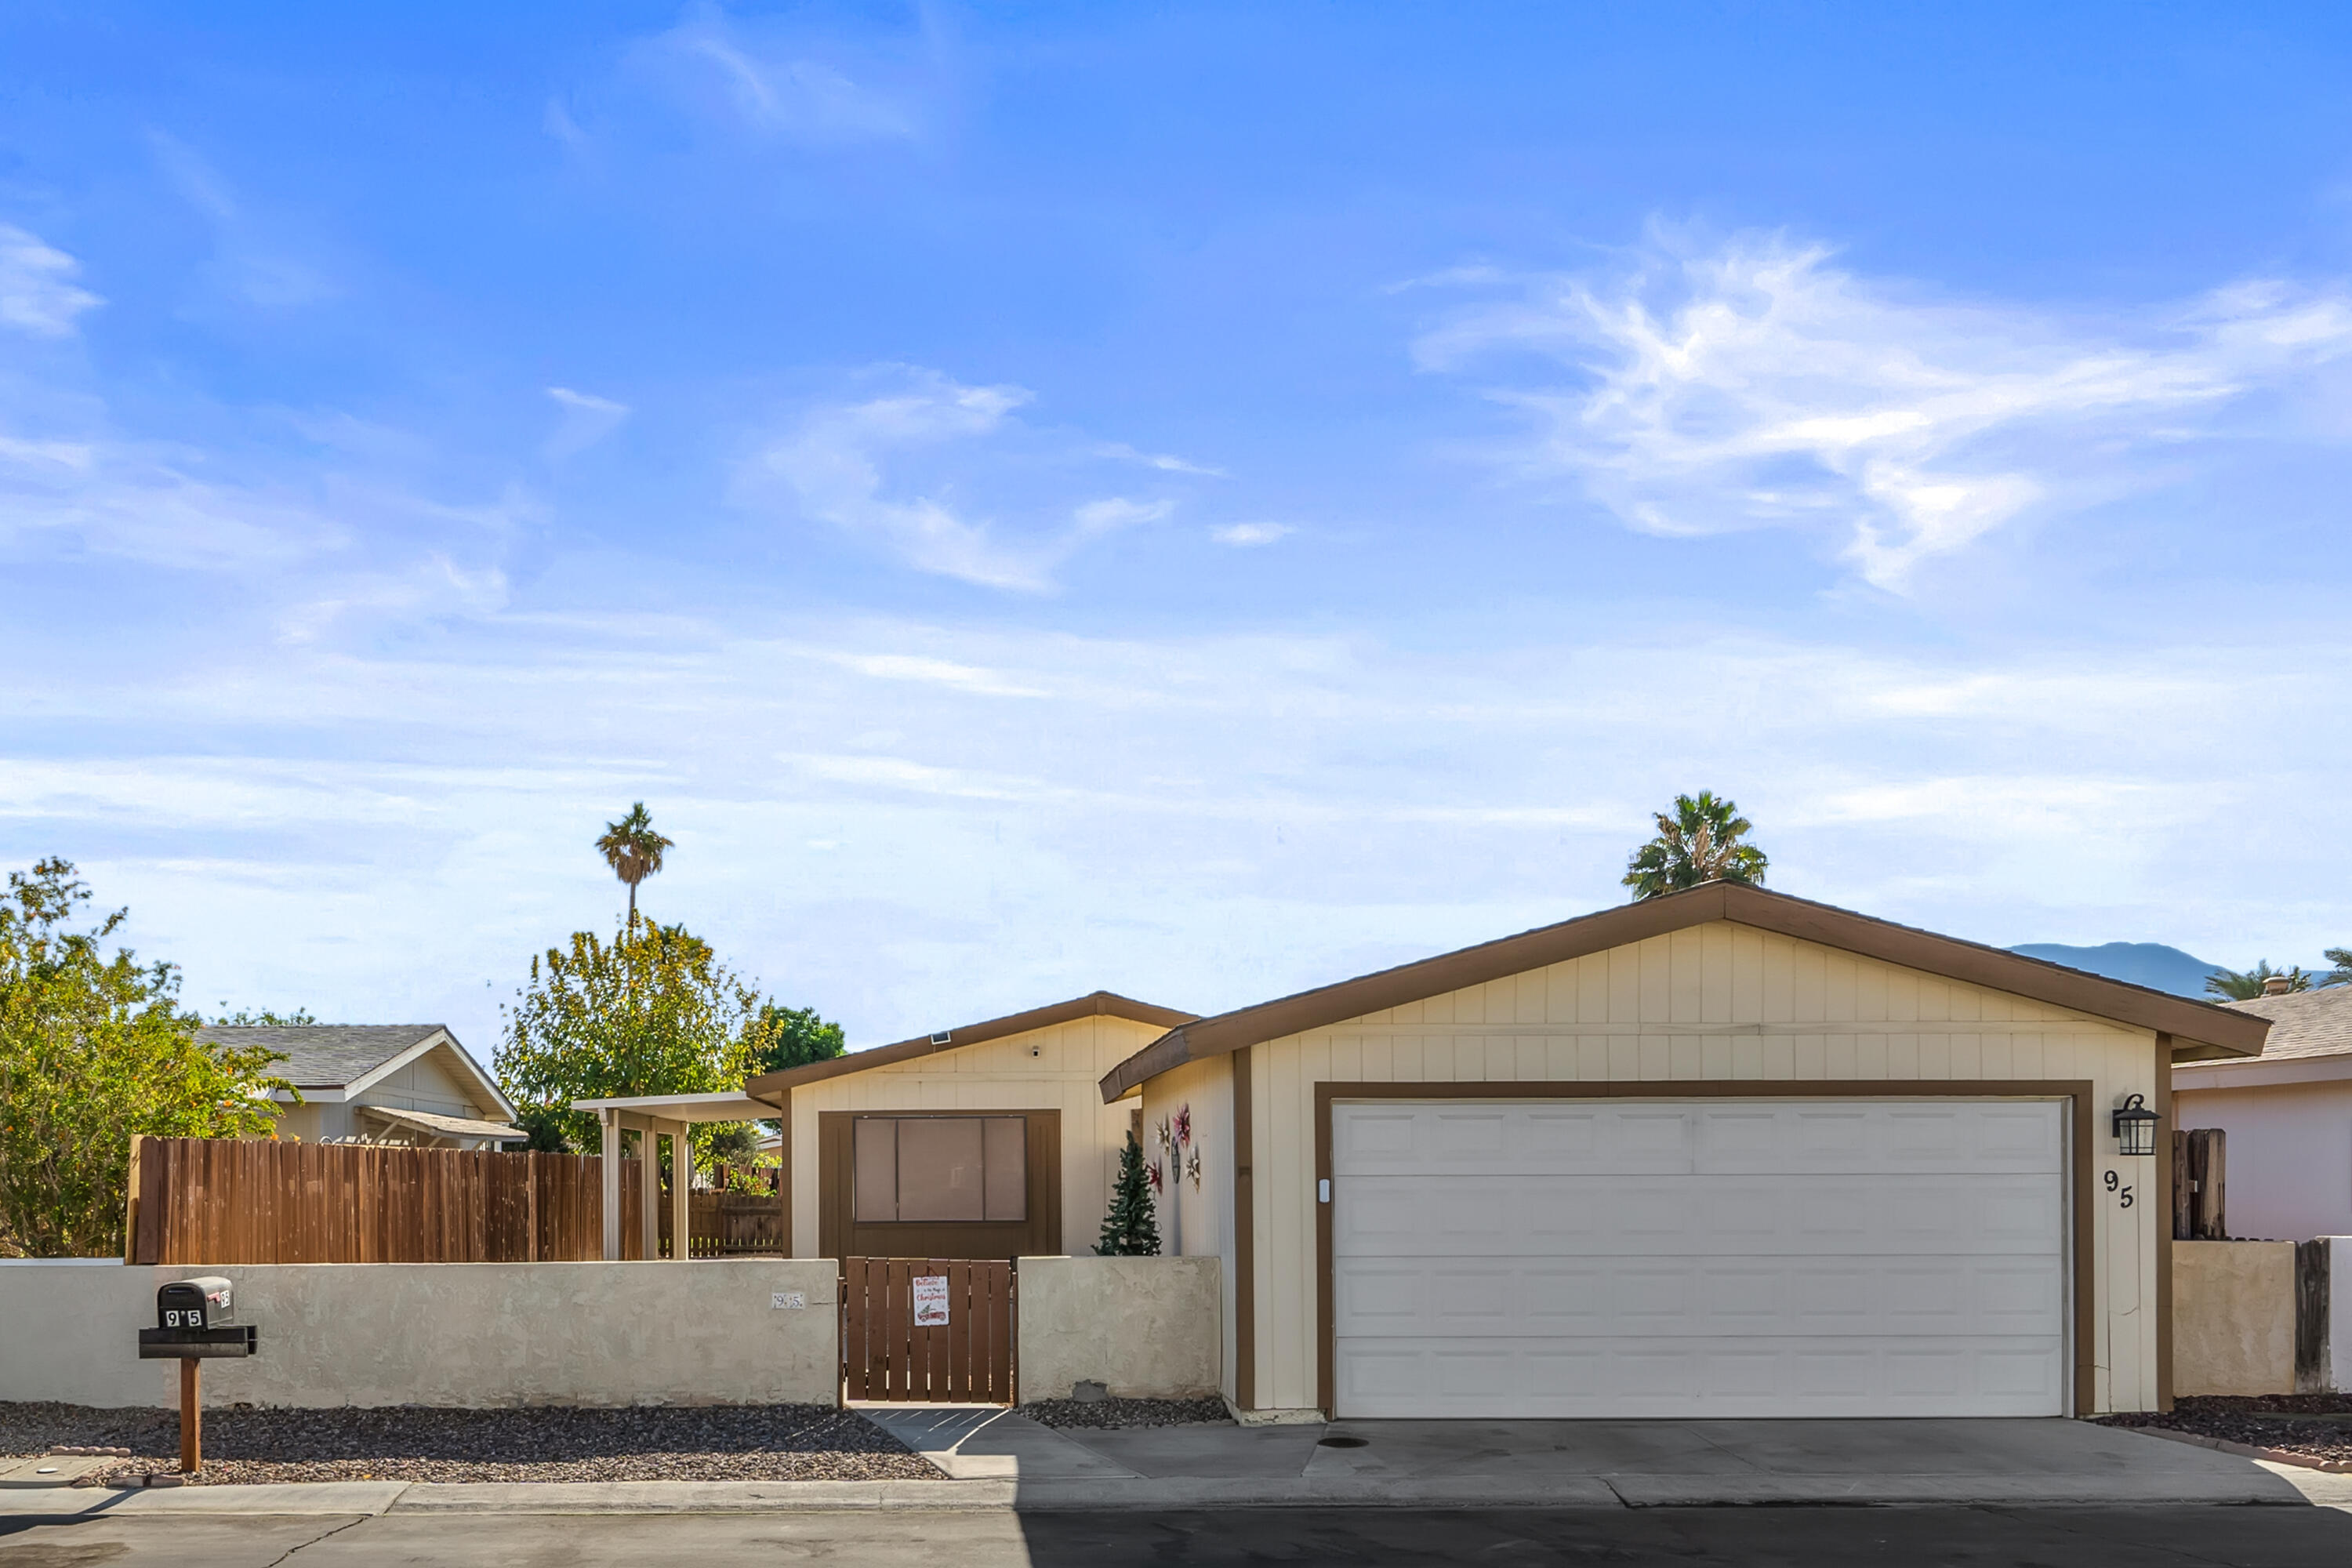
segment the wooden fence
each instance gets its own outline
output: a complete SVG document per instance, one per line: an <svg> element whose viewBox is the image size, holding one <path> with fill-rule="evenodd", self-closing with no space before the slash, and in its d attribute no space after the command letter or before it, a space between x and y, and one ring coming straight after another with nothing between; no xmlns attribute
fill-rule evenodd
<svg viewBox="0 0 2352 1568"><path fill-rule="evenodd" d="M126 1235L128 1261L144 1264L221 1264L594 1260L603 1257L601 1160L595 1156L237 1140L141 1138L133 1140ZM642 1257L638 1163L623 1161L623 1257Z"/></svg>

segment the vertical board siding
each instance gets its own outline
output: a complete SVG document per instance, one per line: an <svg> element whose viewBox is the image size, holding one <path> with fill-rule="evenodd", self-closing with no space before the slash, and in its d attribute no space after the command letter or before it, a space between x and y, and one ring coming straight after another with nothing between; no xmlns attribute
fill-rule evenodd
<svg viewBox="0 0 2352 1568"><path fill-rule="evenodd" d="M1315 1087L1318 1082L1648 1081L1670 1096L1676 1086L1727 1081L1886 1080L1891 1093L1931 1091L1939 1081L2079 1080L2093 1083L2093 1123L2103 1139L2106 1110L2128 1092L2158 1097L2154 1034L1946 977L1730 922L1712 922L1254 1047L1256 1401L1260 1408L1311 1408L1318 1402ZM2148 1409L2157 1397L2152 1180L2147 1171L2126 1169L2122 1179L2139 1189L2131 1211L2101 1190L2090 1205L2097 1408ZM1180 1068L1145 1087L1147 1107L1189 1097L1197 1119L1215 1100ZM2110 1144L2095 1139L2094 1175L2117 1163ZM1220 1237L1230 1280L1231 1238Z"/></svg>
<svg viewBox="0 0 2352 1568"><path fill-rule="evenodd" d="M603 1255L599 1157L362 1145L317 1145L262 1140L142 1139L134 1141L139 1185L127 1260L140 1265L594 1260ZM625 1256L635 1252L634 1204L625 1207ZM635 1182L625 1177L625 1195L635 1196Z"/></svg>
<svg viewBox="0 0 2352 1568"><path fill-rule="evenodd" d="M794 1256L817 1256L821 1252L819 1215L828 1184L818 1145L819 1115L827 1112L1059 1110L1061 1121L1063 1250L1076 1255L1090 1251L1110 1194L1133 1101L1104 1105L1098 1088L1102 1077L1166 1031L1155 1025L1096 1014L1049 1026L801 1085L792 1091L791 1249Z"/></svg>

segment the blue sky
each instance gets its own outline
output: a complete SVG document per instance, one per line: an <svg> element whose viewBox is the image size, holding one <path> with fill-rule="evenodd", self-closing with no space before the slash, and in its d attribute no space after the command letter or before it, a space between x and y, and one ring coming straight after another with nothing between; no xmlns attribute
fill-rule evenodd
<svg viewBox="0 0 2352 1568"><path fill-rule="evenodd" d="M485 1058L531 952L620 909L590 840L639 797L678 844L644 903L709 934L739 967L874 1043L1102 987L1212 1011L1608 905L1650 810L1700 786L1738 798L1787 890L1990 942L2164 941L2236 966L2352 942L2339 828L2351 756L2345 497L2352 493L2352 21L2326 6L1459 5L177 7L24 3L0 23L0 538L13 668L0 693L0 858L72 858L202 1005L299 1007L347 1021L446 1020Z"/></svg>

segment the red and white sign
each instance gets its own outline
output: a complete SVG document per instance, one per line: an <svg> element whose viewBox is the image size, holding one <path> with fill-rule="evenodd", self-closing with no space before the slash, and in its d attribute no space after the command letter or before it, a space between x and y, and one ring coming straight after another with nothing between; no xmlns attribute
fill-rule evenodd
<svg viewBox="0 0 2352 1568"><path fill-rule="evenodd" d="M921 1276L912 1278L913 1322L916 1327L946 1327L950 1321L948 1279L943 1276Z"/></svg>

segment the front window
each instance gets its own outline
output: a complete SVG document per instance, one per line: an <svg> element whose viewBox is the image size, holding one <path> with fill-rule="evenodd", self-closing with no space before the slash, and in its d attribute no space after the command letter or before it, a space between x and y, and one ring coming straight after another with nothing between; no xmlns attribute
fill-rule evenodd
<svg viewBox="0 0 2352 1568"><path fill-rule="evenodd" d="M860 1117L854 1123L853 1213L856 1223L1021 1222L1026 1219L1025 1121L1020 1117L940 1116L937 1117Z"/></svg>

